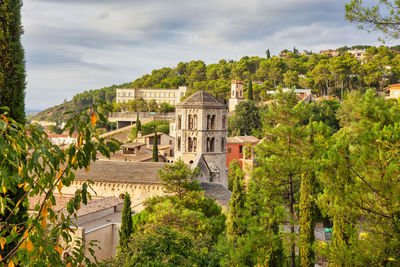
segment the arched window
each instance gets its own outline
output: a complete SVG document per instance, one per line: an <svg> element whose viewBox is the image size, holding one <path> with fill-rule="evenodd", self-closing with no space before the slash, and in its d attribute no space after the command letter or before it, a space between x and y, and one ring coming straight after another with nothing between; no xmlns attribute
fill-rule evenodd
<svg viewBox="0 0 400 267"><path fill-rule="evenodd" d="M193 127L193 120L192 115L188 115L188 129L192 129Z"/></svg>
<svg viewBox="0 0 400 267"><path fill-rule="evenodd" d="M196 152L197 150L197 139L195 136L193 139L193 152Z"/></svg>
<svg viewBox="0 0 400 267"><path fill-rule="evenodd" d="M197 115L195 115L197 114L193 115L193 129L196 130L197 130Z"/></svg>
<svg viewBox="0 0 400 267"><path fill-rule="evenodd" d="M181 151L181 137L178 137L177 142L177 151Z"/></svg>
<svg viewBox="0 0 400 267"><path fill-rule="evenodd" d="M178 117L178 130L180 130L182 126L182 117L180 114Z"/></svg>
<svg viewBox="0 0 400 267"><path fill-rule="evenodd" d="M216 115L212 115L211 118L211 127L209 127L213 130L216 129Z"/></svg>
<svg viewBox="0 0 400 267"><path fill-rule="evenodd" d="M221 152L225 152L225 138L223 137L221 137Z"/></svg>
<svg viewBox="0 0 400 267"><path fill-rule="evenodd" d="M207 128L206 126L207 130L210 130L211 128L211 117L210 119L211 115L207 115Z"/></svg>
<svg viewBox="0 0 400 267"><path fill-rule="evenodd" d="M226 118L224 114L222 117L222 129L225 129L226 128L225 124L226 126Z"/></svg>
<svg viewBox="0 0 400 267"><path fill-rule="evenodd" d="M214 152L214 147L215 139L216 138L212 137L213 138L207 137L207 147L206 151L209 152Z"/></svg>
<svg viewBox="0 0 400 267"><path fill-rule="evenodd" d="M193 141L191 137L189 137L188 140L188 152L192 152L193 150Z"/></svg>

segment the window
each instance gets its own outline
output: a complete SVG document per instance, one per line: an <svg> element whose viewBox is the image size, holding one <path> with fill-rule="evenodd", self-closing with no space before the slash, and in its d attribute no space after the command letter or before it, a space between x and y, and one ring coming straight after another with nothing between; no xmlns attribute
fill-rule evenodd
<svg viewBox="0 0 400 267"><path fill-rule="evenodd" d="M193 119L192 115L188 115L188 129L193 129Z"/></svg>
<svg viewBox="0 0 400 267"><path fill-rule="evenodd" d="M231 148L228 148L228 153L231 153Z"/></svg>
<svg viewBox="0 0 400 267"><path fill-rule="evenodd" d="M196 130L197 130L197 115L195 115L197 114L193 115L193 129Z"/></svg>
<svg viewBox="0 0 400 267"><path fill-rule="evenodd" d="M178 137L177 142L177 151L181 151L181 137Z"/></svg>
<svg viewBox="0 0 400 267"><path fill-rule="evenodd" d="M193 150L193 143L192 138L189 137L188 140L188 152L192 152Z"/></svg>
<svg viewBox="0 0 400 267"><path fill-rule="evenodd" d="M178 117L178 125L177 126L179 131L181 129L182 123L182 117L180 114Z"/></svg>
<svg viewBox="0 0 400 267"><path fill-rule="evenodd" d="M197 139L195 136L193 139L193 152L196 152L197 150Z"/></svg>
<svg viewBox="0 0 400 267"><path fill-rule="evenodd" d="M213 137L207 137L207 147L206 151L209 152L214 152L214 148L215 138Z"/></svg>
<svg viewBox="0 0 400 267"><path fill-rule="evenodd" d="M226 122L226 118L224 114L222 117L222 127L223 129L227 126L225 126Z"/></svg>
<svg viewBox="0 0 400 267"><path fill-rule="evenodd" d="M242 154L243 152L243 147L241 144L239 147L239 153Z"/></svg>
<svg viewBox="0 0 400 267"><path fill-rule="evenodd" d="M225 138L223 137L221 137L221 152L224 152L226 148L225 147Z"/></svg>

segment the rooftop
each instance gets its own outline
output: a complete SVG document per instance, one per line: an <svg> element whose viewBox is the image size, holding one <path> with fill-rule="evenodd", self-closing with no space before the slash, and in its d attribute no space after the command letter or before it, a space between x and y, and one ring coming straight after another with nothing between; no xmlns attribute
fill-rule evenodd
<svg viewBox="0 0 400 267"><path fill-rule="evenodd" d="M145 143L135 142L132 142L124 144L121 146L124 148L134 148L142 146L143 146L147 145Z"/></svg>
<svg viewBox="0 0 400 267"><path fill-rule="evenodd" d="M230 144L239 143L237 144L252 143L257 143L261 140L253 136L236 136L234 137L228 137L227 139L227 143Z"/></svg>
<svg viewBox="0 0 400 267"><path fill-rule="evenodd" d="M80 170L76 172L76 180L85 180L90 179L96 182L102 182L133 183L153 183L160 184L161 182L158 177L158 171L164 167L164 162L131 162L111 161L99 160L90 164L90 171Z"/></svg>
<svg viewBox="0 0 400 267"><path fill-rule="evenodd" d="M210 108L219 108L227 109L226 105L220 102L209 93L205 91L199 91L191 95L180 103L175 106L178 107L182 108L189 107L194 107L199 108L197 107Z"/></svg>

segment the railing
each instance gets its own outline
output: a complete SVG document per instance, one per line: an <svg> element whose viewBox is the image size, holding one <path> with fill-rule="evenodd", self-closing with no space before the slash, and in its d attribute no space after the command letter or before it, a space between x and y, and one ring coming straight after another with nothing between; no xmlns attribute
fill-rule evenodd
<svg viewBox="0 0 400 267"><path fill-rule="evenodd" d="M138 114L140 119L147 118L162 118L171 119L175 117L175 112L112 112L110 113L109 114L109 118L114 118L112 119L119 118L132 118L136 119Z"/></svg>

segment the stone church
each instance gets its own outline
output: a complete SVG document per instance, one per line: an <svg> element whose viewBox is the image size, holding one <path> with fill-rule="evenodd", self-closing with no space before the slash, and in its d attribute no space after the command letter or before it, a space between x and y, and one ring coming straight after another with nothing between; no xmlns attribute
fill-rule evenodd
<svg viewBox="0 0 400 267"><path fill-rule="evenodd" d="M200 182L209 182L221 184L227 188L228 178L226 164L227 117L227 113L228 107L217 100L210 93L203 91L199 91L190 96L180 103L176 105L176 116L175 121L176 125L175 134L175 159L181 158L186 164L191 164L192 168L199 167L200 171L199 178Z"/></svg>

